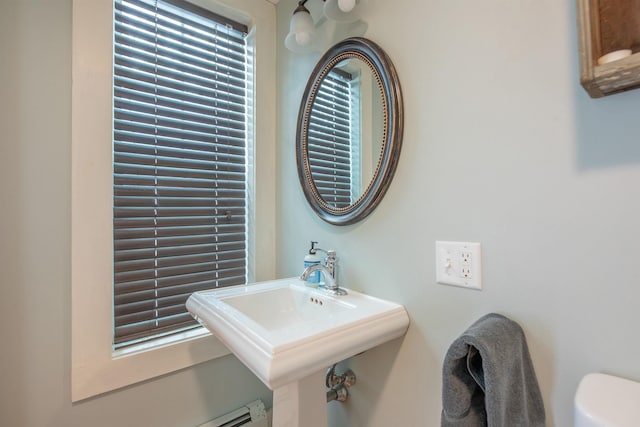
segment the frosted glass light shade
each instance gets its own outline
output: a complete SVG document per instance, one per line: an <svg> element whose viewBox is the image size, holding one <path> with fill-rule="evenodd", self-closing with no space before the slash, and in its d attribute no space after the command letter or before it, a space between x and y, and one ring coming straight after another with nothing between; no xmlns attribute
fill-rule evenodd
<svg viewBox="0 0 640 427"><path fill-rule="evenodd" d="M326 0L324 6L324 14L328 18L338 22L348 23L357 21L359 17L357 10L357 0Z"/></svg>
<svg viewBox="0 0 640 427"><path fill-rule="evenodd" d="M347 13L351 11L352 11L356 4L356 0L338 0L338 6L341 11Z"/></svg>
<svg viewBox="0 0 640 427"><path fill-rule="evenodd" d="M290 22L290 30L285 39L285 45L290 51L297 52L309 52L313 50L314 46L314 39L315 27L310 13L306 9L303 11L296 11L293 15Z"/></svg>

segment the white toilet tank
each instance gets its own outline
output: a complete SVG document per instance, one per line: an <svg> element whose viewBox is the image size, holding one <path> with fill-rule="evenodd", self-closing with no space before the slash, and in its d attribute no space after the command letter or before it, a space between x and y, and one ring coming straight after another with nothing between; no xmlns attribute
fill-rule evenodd
<svg viewBox="0 0 640 427"><path fill-rule="evenodd" d="M593 373L585 376L581 381L577 390L574 403L574 427L640 427L640 383L626 379L604 374Z"/></svg>

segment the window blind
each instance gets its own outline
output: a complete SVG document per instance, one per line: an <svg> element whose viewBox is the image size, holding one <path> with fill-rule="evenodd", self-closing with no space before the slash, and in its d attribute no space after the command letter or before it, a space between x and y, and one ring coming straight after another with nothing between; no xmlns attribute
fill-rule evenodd
<svg viewBox="0 0 640 427"><path fill-rule="evenodd" d="M337 208L346 207L352 204L353 168L354 164L351 133L352 125L351 75L338 69L329 72L318 88L309 120L308 151L311 173L317 189L322 198L331 206Z"/></svg>
<svg viewBox="0 0 640 427"><path fill-rule="evenodd" d="M114 344L116 348L199 326L186 310L185 301L193 291L246 283L247 265L247 148L249 67L246 27L182 1L116 0L114 11L113 198L114 254Z"/></svg>

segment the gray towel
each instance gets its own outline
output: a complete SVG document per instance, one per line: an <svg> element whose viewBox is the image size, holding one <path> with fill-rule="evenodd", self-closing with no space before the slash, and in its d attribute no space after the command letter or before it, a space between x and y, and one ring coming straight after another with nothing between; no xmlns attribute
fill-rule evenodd
<svg viewBox="0 0 640 427"><path fill-rule="evenodd" d="M540 427L545 425L545 413L541 395L523 331L517 323L501 315L493 313L480 318L452 343L444 359L442 400L443 406L441 421L442 427Z"/></svg>

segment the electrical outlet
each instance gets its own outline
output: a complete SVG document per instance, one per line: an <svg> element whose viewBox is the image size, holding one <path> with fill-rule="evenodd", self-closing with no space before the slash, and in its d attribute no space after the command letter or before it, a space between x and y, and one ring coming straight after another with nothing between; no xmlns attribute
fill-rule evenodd
<svg viewBox="0 0 640 427"><path fill-rule="evenodd" d="M462 264L460 273L461 277L469 279L472 277L471 268L469 265L463 265Z"/></svg>
<svg viewBox="0 0 640 427"><path fill-rule="evenodd" d="M480 243L474 242L452 242L436 241L436 279L437 283L476 289L482 289L481 276L481 248Z"/></svg>

